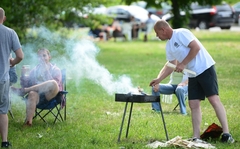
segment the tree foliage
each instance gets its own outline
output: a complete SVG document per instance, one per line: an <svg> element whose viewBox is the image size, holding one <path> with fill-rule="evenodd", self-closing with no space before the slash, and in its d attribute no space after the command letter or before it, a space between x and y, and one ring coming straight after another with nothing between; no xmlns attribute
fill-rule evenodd
<svg viewBox="0 0 240 149"><path fill-rule="evenodd" d="M91 17L91 15L87 18L79 17L79 12L83 13L87 13L85 8L90 8L100 6L98 5L103 4L106 6L110 5L119 4L122 0L110 0L112 1L106 0L69 0L65 1L59 0L1 0L1 6L5 11L7 19L4 23L5 25L10 27L14 29L18 34L20 38L24 38L27 29L35 26L39 26L43 25L51 29L56 29L60 27L64 26L68 23L74 22L77 23L85 23L85 20L88 24L90 19L91 20L95 19L96 23L98 18L101 18L100 21L106 21L102 23L105 23L110 20L104 18L104 16L100 17Z"/></svg>

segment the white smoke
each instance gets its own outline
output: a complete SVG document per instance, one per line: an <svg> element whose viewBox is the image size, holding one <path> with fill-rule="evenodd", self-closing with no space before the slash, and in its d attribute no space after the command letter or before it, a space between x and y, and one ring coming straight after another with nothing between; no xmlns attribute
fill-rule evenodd
<svg viewBox="0 0 240 149"><path fill-rule="evenodd" d="M131 79L125 75L119 76L119 78L118 79L114 79L114 78L110 72L102 65L100 65L96 59L96 57L100 50L93 42L86 40L82 40L73 44L72 53L70 58L72 63L70 65L75 68L74 72L77 73L79 78L73 77L78 80L79 79L85 78L91 80L105 89L107 93L112 94L117 92L120 93L124 93L129 92L132 88L132 86Z"/></svg>
<svg viewBox="0 0 240 149"><path fill-rule="evenodd" d="M87 40L80 40L73 36L69 39L59 37L59 34L50 32L49 30L43 27L38 28L33 28L31 33L37 34L36 35L43 40L37 41L41 43L29 43L23 46L24 52L33 53L30 57L29 61L36 59L36 52L33 52L33 48L36 51L36 47L41 48L45 47L49 49L53 58L53 63L57 64L58 67L62 68L66 68L68 77L71 77L75 81L77 86L82 79L88 79L97 84L101 86L108 94L121 93L127 93L134 89L131 80L128 76L124 75L120 75L115 77L102 65L96 60L96 57L101 50L91 41ZM54 48L54 45L58 45L62 45L62 49L59 49L59 46ZM59 54L59 50L63 52L63 55ZM48 47L49 44L52 47Z"/></svg>

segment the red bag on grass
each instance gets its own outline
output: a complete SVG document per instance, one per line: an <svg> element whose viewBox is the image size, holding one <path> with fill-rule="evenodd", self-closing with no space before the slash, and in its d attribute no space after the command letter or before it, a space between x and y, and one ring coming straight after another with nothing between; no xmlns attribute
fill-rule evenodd
<svg viewBox="0 0 240 149"><path fill-rule="evenodd" d="M223 132L221 127L214 123L210 125L204 132L200 137L202 140L207 140L211 138L212 139L218 139L222 133Z"/></svg>

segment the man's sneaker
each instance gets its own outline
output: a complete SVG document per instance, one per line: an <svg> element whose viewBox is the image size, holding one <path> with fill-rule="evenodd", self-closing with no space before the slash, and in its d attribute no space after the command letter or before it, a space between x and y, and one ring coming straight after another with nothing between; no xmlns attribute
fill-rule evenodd
<svg viewBox="0 0 240 149"><path fill-rule="evenodd" d="M223 133L221 138L221 142L226 143L234 143L235 140L232 138L231 134L227 133Z"/></svg>
<svg viewBox="0 0 240 149"><path fill-rule="evenodd" d="M1 148L7 148L11 147L11 146L10 142L2 142Z"/></svg>

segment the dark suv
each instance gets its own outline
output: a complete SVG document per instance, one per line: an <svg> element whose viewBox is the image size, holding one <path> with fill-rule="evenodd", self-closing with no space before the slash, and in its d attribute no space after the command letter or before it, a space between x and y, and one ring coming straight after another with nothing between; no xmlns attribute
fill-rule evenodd
<svg viewBox="0 0 240 149"><path fill-rule="evenodd" d="M220 5L212 6L201 6L196 3L192 3L191 8L192 9L190 21L190 27L194 27L192 28L198 27L201 29L208 29L209 27L213 27L217 26L221 28L222 29L230 29L231 26L234 22L234 12L231 6L230 5L225 3Z"/></svg>
<svg viewBox="0 0 240 149"><path fill-rule="evenodd" d="M219 5L213 6L208 5L204 6L202 6L197 3L192 3L191 5L191 9L190 14L191 14L189 22L189 27L194 28L198 27L200 29L207 29L211 27L215 27L216 26L221 28L222 29L230 29L230 28L234 23L234 12L232 8L229 4L225 3ZM166 19L168 22L173 16L168 14L165 16L163 16L163 19ZM181 15L184 16L185 12L181 12Z"/></svg>

